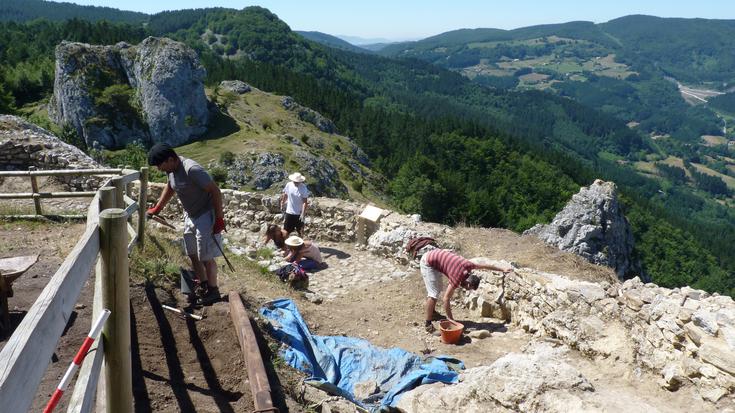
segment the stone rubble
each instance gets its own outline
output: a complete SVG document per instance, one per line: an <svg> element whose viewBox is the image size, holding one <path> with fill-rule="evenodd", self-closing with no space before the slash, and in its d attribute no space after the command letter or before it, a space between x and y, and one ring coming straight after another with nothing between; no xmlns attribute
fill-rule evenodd
<svg viewBox="0 0 735 413"><path fill-rule="evenodd" d="M19 117L10 115L0 115L0 170L27 170L32 166L40 170L65 169L90 169L101 168L103 167L75 146L63 142L50 132ZM65 183L75 190L95 190L99 185L99 179L94 177L58 177L55 178Z"/></svg>

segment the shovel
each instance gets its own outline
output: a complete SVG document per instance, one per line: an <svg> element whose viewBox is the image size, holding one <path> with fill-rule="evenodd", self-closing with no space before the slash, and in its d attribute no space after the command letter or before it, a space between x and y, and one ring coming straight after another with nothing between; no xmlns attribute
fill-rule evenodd
<svg viewBox="0 0 735 413"><path fill-rule="evenodd" d="M215 236L215 234L212 234L212 237L215 244L225 260L231 272L235 273L235 270L233 266L227 257Z"/></svg>

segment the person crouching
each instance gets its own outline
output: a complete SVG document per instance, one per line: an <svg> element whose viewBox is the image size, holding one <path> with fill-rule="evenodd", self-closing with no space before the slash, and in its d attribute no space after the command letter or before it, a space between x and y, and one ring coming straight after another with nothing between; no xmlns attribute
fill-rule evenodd
<svg viewBox="0 0 735 413"><path fill-rule="evenodd" d="M289 254L286 256L285 260L289 262L297 263L305 270L309 270L319 268L323 265L323 260L318 245L311 241L306 241L297 236L291 236L284 242L289 250Z"/></svg>

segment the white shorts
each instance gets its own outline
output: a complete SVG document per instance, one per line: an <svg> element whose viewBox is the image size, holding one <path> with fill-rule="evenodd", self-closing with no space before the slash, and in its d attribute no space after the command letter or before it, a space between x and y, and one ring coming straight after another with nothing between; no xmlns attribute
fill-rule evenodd
<svg viewBox="0 0 735 413"><path fill-rule="evenodd" d="M443 288L443 280L441 272L428 265L427 260L428 254L424 254L420 261L420 271L426 287L428 297L435 299L437 299Z"/></svg>
<svg viewBox="0 0 735 413"><path fill-rule="evenodd" d="M196 255L200 261L209 261L217 257L222 255L214 241L212 233L214 222L214 211L209 211L196 218L192 219L185 212L184 217L184 235L183 233L185 251L188 256ZM222 239L221 234L216 234L215 237L220 246L222 246Z"/></svg>

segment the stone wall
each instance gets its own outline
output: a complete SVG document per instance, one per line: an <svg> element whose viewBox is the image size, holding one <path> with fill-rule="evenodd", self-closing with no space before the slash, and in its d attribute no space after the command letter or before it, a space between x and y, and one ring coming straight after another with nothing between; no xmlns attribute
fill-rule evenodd
<svg viewBox="0 0 735 413"><path fill-rule="evenodd" d="M61 141L50 132L15 116L7 115L0 115L0 170L27 170L32 166L40 170L65 169L78 169L101 168L99 164L87 155L77 148ZM98 178L92 177L55 177L76 190L95 190L99 185Z"/></svg>
<svg viewBox="0 0 735 413"><path fill-rule="evenodd" d="M226 223L228 231L244 242L251 242L243 240L251 240L255 243L264 236L266 226L270 223L282 224L283 216L279 208L279 195L270 195L253 192L246 192L222 189ZM356 218L365 206L354 202L322 197L310 197L307 213L307 224L305 228L305 237L309 239L351 243L355 241ZM180 217L182 213L181 205L176 201L171 201L163 212L166 215ZM149 186L149 203L155 203L165 185L154 183Z"/></svg>
<svg viewBox="0 0 735 413"><path fill-rule="evenodd" d="M520 269L505 276L486 276L477 292L466 294L464 304L481 315L505 318L534 334L556 338L592 357L613 358L661 375L661 385L671 391L688 384L695 385L704 399L714 402L735 391L735 303L732 298L689 288L669 289L642 282L637 278L614 284L570 280L562 276L535 271L531 269Z"/></svg>

